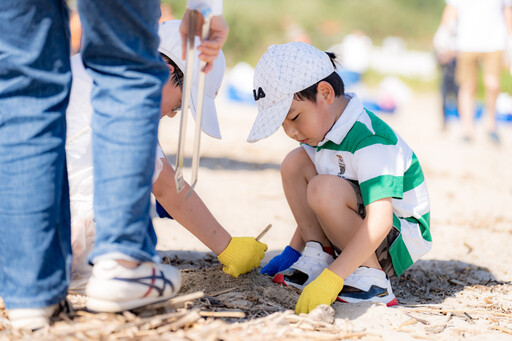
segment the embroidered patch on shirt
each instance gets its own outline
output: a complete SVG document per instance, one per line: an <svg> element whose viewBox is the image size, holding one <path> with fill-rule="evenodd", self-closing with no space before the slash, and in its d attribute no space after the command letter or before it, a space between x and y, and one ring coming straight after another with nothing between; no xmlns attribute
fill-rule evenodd
<svg viewBox="0 0 512 341"><path fill-rule="evenodd" d="M343 177L344 172L345 174L346 166L342 156L338 154L336 155L338 158L338 163L340 170L338 174L336 175L339 177Z"/></svg>

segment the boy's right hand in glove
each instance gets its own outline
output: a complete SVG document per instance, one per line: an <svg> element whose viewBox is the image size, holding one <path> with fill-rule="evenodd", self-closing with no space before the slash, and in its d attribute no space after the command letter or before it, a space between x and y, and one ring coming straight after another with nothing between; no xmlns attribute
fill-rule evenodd
<svg viewBox="0 0 512 341"><path fill-rule="evenodd" d="M251 271L254 268L258 267L267 249L267 245L258 241L253 237L233 237L224 251L218 255L219 261L224 265L223 270L226 273L236 278L241 274Z"/></svg>
<svg viewBox="0 0 512 341"><path fill-rule="evenodd" d="M339 276L328 268L325 268L321 274L317 278L307 285L304 288L297 302L295 310L297 315L303 313L307 314L319 305L325 304L330 306L336 299L344 284L344 279Z"/></svg>
<svg viewBox="0 0 512 341"><path fill-rule="evenodd" d="M298 260L301 255L302 254L289 246L287 246L281 254L274 257L270 261L266 266L261 269L260 273L272 276L279 272L287 269L294 263Z"/></svg>

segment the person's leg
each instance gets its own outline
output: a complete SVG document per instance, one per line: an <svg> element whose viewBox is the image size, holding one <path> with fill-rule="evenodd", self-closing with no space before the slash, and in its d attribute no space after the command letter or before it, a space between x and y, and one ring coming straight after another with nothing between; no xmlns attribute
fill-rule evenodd
<svg viewBox="0 0 512 341"><path fill-rule="evenodd" d="M311 208L318 219L327 238L337 247L342 250L346 247L353 237L362 223L363 219L358 212L358 202L356 193L352 185L346 180L333 175L316 175L309 183L307 191L307 196L308 206ZM379 269L380 265L378 261L375 253L360 266L365 266Z"/></svg>
<svg viewBox="0 0 512 341"><path fill-rule="evenodd" d="M96 227L96 243L90 259L110 253L118 252L141 261L161 261L155 249L156 241L149 214L151 183L153 173L162 86L168 76L168 69L162 61L157 51L159 40L157 33L160 1L156 0L145 1L133 0L125 1L79 0L78 8L84 32L82 52L84 64L95 81L91 96L94 113L92 119L95 187L94 204Z"/></svg>
<svg viewBox="0 0 512 341"><path fill-rule="evenodd" d="M283 187L286 198L293 215L297 223L297 228L301 235L304 242L313 241L318 241L324 246L331 246L330 242L325 235L315 214L308 204L307 193L308 184L317 174L315 167L303 147L299 147L289 153L283 161L281 167L281 174Z"/></svg>
<svg viewBox="0 0 512 341"><path fill-rule="evenodd" d="M65 137L66 131L65 112L68 102L71 80L69 53L68 13L64 0L2 0L0 4L0 66L2 75L0 79L0 272L0 293L8 309L44 308L57 303L65 298L69 281L71 260L69 200L65 152Z"/></svg>
<svg viewBox="0 0 512 341"><path fill-rule="evenodd" d="M84 64L94 80L91 98L94 111L92 119L92 138L94 173L94 209L96 225L96 244L89 258L94 264L92 276L87 285L87 308L94 311L115 312L132 309L169 299L179 291L180 283L179 270L169 265L160 263L160 258L156 250L156 235L149 215L150 197L155 161L155 156L162 87L168 76L168 69L157 51L159 40L157 33L160 0L79 0L78 8L84 31L82 53Z"/></svg>
<svg viewBox="0 0 512 341"><path fill-rule="evenodd" d="M494 134L495 138L494 142L499 143L499 138L497 134L496 119L496 102L501 88L500 77L502 62L502 51L494 51L496 52L486 53L483 58L483 81L485 89L486 124L486 128L489 134L493 134ZM492 135L490 135L492 139Z"/></svg>
<svg viewBox="0 0 512 341"><path fill-rule="evenodd" d="M473 139L475 133L474 128L475 104L475 96L477 87L478 57L476 53L459 53L457 60L456 78L459 86L458 99L458 109L462 127L464 138L469 140Z"/></svg>

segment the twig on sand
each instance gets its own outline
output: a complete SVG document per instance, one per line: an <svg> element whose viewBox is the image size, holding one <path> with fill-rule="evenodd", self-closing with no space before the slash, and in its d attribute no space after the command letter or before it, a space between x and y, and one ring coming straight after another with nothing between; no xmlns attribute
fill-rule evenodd
<svg viewBox="0 0 512 341"><path fill-rule="evenodd" d="M494 325L489 328L500 331L510 335L512 335L512 330L501 326Z"/></svg>
<svg viewBox="0 0 512 341"><path fill-rule="evenodd" d="M246 314L242 311L238 310L236 311L201 311L200 310L199 315L203 317L222 317L227 318L225 317L240 318L246 318Z"/></svg>
<svg viewBox="0 0 512 341"><path fill-rule="evenodd" d="M257 242L258 241L269 231L272 226L272 224L269 224L256 238Z"/></svg>
<svg viewBox="0 0 512 341"><path fill-rule="evenodd" d="M238 289L237 287L233 287L231 288L230 288L218 291L211 294L206 295L212 297L216 296L233 291Z"/></svg>

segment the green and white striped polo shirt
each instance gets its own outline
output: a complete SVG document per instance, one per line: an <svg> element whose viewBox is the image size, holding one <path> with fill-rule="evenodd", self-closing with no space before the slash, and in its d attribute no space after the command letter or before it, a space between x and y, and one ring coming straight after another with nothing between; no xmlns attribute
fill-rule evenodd
<svg viewBox="0 0 512 341"><path fill-rule="evenodd" d="M379 199L391 197L393 209L393 225L400 231L400 235L390 248L389 252L397 275L401 274L416 261L431 249L432 243L430 231L430 206L429 197L423 173L416 155L400 136L393 131L385 122L364 108L355 94L346 94L349 103L340 117L316 148L308 145L303 146L314 163L318 174L333 174L345 179L357 181L361 189L363 201L365 206Z"/></svg>

